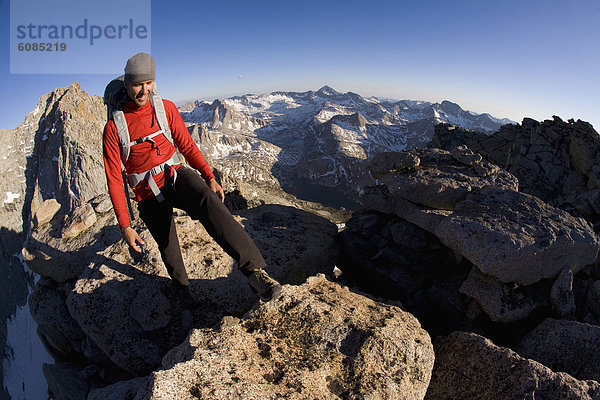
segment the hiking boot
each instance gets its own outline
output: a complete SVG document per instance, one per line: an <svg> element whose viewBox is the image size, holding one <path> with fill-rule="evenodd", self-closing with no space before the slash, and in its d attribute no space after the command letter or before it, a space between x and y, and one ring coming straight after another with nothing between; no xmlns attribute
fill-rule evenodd
<svg viewBox="0 0 600 400"><path fill-rule="evenodd" d="M254 269L248 277L248 282L252 291L258 294L261 300L266 302L278 297L281 293L282 289L280 284L275 280L268 275L263 269Z"/></svg>

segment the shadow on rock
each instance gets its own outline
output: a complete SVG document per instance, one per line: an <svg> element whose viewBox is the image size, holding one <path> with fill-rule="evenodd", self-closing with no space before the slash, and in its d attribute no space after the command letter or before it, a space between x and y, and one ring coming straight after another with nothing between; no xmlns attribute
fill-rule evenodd
<svg viewBox="0 0 600 400"><path fill-rule="evenodd" d="M171 279L144 272L128 265L104 258L97 258L86 269L67 298L67 305L70 312L86 334L113 363L133 375L145 375L159 366L161 360L166 352L183 341L192 327L200 328L212 326L221 318L225 310L221 307L202 295L196 295L199 307L191 311L185 309L178 290L172 283ZM222 286L229 278L219 278L215 280L190 280L190 286L195 294L210 292L210 286Z"/></svg>
<svg viewBox="0 0 600 400"><path fill-rule="evenodd" d="M12 350L7 347L7 323L10 318L15 315L17 308L26 304L29 284L32 284L31 279L24 269L22 264L14 254L17 253L22 241L22 235L13 230L2 227L0 229L0 269L3 277L0 281L0 345L2 348L3 360L7 360L10 356ZM5 390L4 385L0 385L0 398L9 398ZM4 363L0 363L0 384L4 375Z"/></svg>

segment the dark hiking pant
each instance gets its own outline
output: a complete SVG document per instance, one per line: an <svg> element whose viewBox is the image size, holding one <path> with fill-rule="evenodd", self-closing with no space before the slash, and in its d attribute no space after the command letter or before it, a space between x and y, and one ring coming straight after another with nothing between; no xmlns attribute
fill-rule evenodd
<svg viewBox="0 0 600 400"><path fill-rule="evenodd" d="M178 169L175 184L166 183L161 190L165 199L159 203L155 197L138 202L138 209L141 217L158 245L161 256L169 274L174 281L182 285L188 285L188 277L182 257L173 214L173 208L183 209L192 219L200 221L206 230L215 240L237 263L241 271L247 276L252 269L264 268L266 264L260 252L245 230L233 217L217 195L210 188L196 171L184 166Z"/></svg>

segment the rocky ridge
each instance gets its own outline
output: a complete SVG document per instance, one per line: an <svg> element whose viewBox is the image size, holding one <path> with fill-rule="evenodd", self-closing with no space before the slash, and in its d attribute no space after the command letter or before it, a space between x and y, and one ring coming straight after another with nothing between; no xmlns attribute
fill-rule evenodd
<svg viewBox="0 0 600 400"><path fill-rule="evenodd" d="M471 150L480 154L487 160L509 171L518 178L521 192L532 194L550 204L568 211L575 215L584 217L596 225L600 222L600 180L600 138L589 122L570 120L566 122L556 116L551 120L540 122L526 118L519 124L511 124L503 126L496 132L488 136L469 131L453 125L438 125L431 145L448 150L459 145L467 145Z"/></svg>
<svg viewBox="0 0 600 400"><path fill-rule="evenodd" d="M517 191L520 182L511 174L486 160L461 144L448 151L433 147L380 155L371 160L370 169L382 184L366 189L363 201L365 209L355 213L339 236L340 258L337 265L349 280L366 292L398 300L421 321L432 335L441 335L434 343L436 360L427 398L525 398L531 396L546 398L599 398L596 368L586 369L597 352L593 350L599 322L595 317L599 240L590 222L551 205L534 196Z"/></svg>
<svg viewBox="0 0 600 400"><path fill-rule="evenodd" d="M79 84L75 83L68 87L59 88L41 97L33 110L17 128L0 132L0 147L3 151L0 163L3 178L0 184L0 213L2 217L2 226L0 230L0 268L6 278L0 284L0 342L3 348L6 342L5 324L8 317L14 314L16 308L25 304L27 295L27 285L34 281L23 268L20 251L30 226L32 213L48 198L59 199L65 213L97 194L104 191L105 182L100 155L101 149L98 145L99 136L105 120L106 112L99 97L89 95L80 89Z"/></svg>
<svg viewBox="0 0 600 400"><path fill-rule="evenodd" d="M13 130L3 130L0 136L0 146L4 151L4 155L0 160L0 165L5 177L0 184L2 198L0 204L3 217L3 227L20 237L12 238L8 233L1 235L3 248L17 251L23 241L21 235L29 229L29 217L46 198L56 198L63 207L63 212L67 212L105 190L105 179L101 169L101 149L98 145L98 131L102 131L106 115L101 99L96 96L91 96L81 90L79 84L75 83L66 88L60 88L40 98L34 110L26 116L25 121Z"/></svg>
<svg viewBox="0 0 600 400"><path fill-rule="evenodd" d="M286 283L282 296L271 303L258 303L232 261L199 225L181 213L175 216L184 255L190 274L192 292L201 306L188 311L172 287L152 241L137 217L133 222L148 245L142 255L132 254L122 240L106 195L86 191L83 177L78 204L70 198L46 197L33 211L23 257L41 277L29 302L40 336L57 363L43 367L51 390L56 399L147 398L410 398L520 398L525 397L600 398L596 370L585 366L595 359L600 283L595 261L599 240L587 222L519 190L518 178L465 147L455 146L448 151L430 148L368 156L367 161L380 186L364 188L363 209L354 213L343 232L327 219L289 206L261 203L261 198L246 196L253 187L225 174L220 177L238 190L234 201L236 218L250 232L267 259L269 273ZM588 358L573 356L568 366L538 344L551 339L557 348L588 351ZM330 118L341 123L367 124L358 116ZM333 275L334 263L344 271L341 280ZM325 88L322 95L338 96ZM79 121L78 110L70 118ZM83 146L82 154L94 154Z"/></svg>

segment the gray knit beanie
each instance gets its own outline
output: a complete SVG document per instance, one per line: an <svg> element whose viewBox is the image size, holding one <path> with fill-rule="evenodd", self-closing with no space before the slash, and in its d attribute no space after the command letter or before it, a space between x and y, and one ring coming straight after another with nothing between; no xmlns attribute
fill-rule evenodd
<svg viewBox="0 0 600 400"><path fill-rule="evenodd" d="M155 62L152 56L146 53L140 52L128 59L124 70L125 74L124 79L124 83L131 84L151 80L155 80Z"/></svg>

